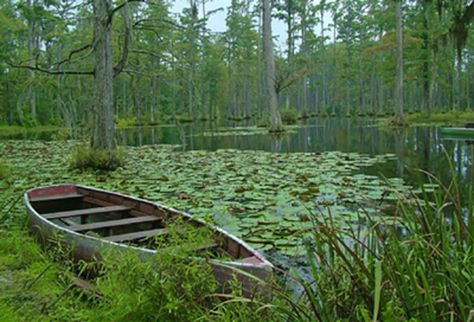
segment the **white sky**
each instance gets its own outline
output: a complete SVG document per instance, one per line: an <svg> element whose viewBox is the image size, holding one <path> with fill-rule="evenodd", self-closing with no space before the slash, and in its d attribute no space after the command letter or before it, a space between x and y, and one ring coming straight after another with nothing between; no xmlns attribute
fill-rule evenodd
<svg viewBox="0 0 474 322"><path fill-rule="evenodd" d="M210 0L206 5L206 11L208 12L219 8L223 8L224 10L214 13L210 18L208 22L208 27L213 31L218 32L222 32L226 30L226 24L225 19L227 15L227 7L229 7L231 3L231 0ZM273 18L272 29L274 37L277 37L279 45L282 47L286 47L286 31L285 24L281 21ZM177 0L169 2L172 3L171 11L174 13L181 13L183 9L189 7L189 0ZM200 16L202 13L202 6L200 4L198 8Z"/></svg>

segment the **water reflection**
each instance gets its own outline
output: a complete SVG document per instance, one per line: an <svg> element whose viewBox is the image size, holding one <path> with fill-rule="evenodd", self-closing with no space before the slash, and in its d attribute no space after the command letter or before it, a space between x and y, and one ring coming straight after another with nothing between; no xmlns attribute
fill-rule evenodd
<svg viewBox="0 0 474 322"><path fill-rule="evenodd" d="M180 145L183 150L251 149L285 153L292 152L316 152L336 150L347 152L355 152L373 155L391 153L397 155L397 161L378 165L374 168L367 169L367 172L392 177L397 176L405 178L409 183L416 184L419 176L413 169L419 168L437 175L446 183L452 178L448 156L464 197L468 197L468 186L474 182L474 143L461 140L445 139L441 137L436 127L412 127L402 131L392 131L375 126L375 120L369 119L326 118L310 120L299 128L294 128L286 135L277 137L268 135L265 130L253 128L250 131L244 128L253 125L250 121L243 123L226 122L222 124L208 123L199 123L150 127L141 127L122 129L118 131L117 138L119 144L136 146L156 144L169 144ZM54 131L46 132L24 132L2 139L27 139L50 140L56 136ZM237 133L248 135L237 135Z"/></svg>
<svg viewBox="0 0 474 322"><path fill-rule="evenodd" d="M474 144L461 140L446 140L441 137L437 128L433 127L412 127L402 131L393 131L375 126L375 120L366 119L327 118L312 120L283 136L277 137L266 134L262 131L248 135L238 135L234 132L254 133L241 128L252 124L232 123L219 125L206 123L198 123L183 125L181 130L173 126L163 127L150 127L125 129L120 131L119 136L121 144L134 145L162 144L182 144L183 138L181 131L185 133L185 148L198 150L237 149L248 149L287 153L288 152L316 152L337 150L347 152L355 152L373 155L391 153L397 155L397 161L379 165L375 168L367 171L376 174L381 174L387 177L399 176L404 178L412 184L416 184L421 176L412 169L422 169L440 176L445 183L452 178L447 157L451 160L455 174L458 180L464 196L468 196L468 185L474 183ZM224 126L236 126L235 130L224 132Z"/></svg>

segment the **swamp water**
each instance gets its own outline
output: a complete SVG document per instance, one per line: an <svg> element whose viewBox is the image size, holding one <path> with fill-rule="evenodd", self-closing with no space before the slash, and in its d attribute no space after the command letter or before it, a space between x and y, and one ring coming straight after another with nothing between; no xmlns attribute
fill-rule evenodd
<svg viewBox="0 0 474 322"><path fill-rule="evenodd" d="M126 147L127 162L123 168L108 174L90 172L82 173L68 169L68 154L78 143L73 141L46 141L54 136L43 133L35 138L27 135L0 141L0 156L14 167L13 177L7 189L17 194L27 187L63 182L72 182L95 186L138 196L174 207L211 221L243 239L256 248L267 253L270 259L286 267L290 258L302 258L304 254L303 240L310 235L312 215L322 219L337 220L341 225L362 226L368 221L391 214L390 201L409 194L410 186L417 190L421 179L429 191L435 188L414 169L420 168L437 175L446 183L454 172L459 183L463 197L468 198L468 185L474 181L474 145L469 142L443 139L435 127L412 127L402 132L392 132L375 126L375 121L368 119L329 119L312 119L305 124L291 127L288 133L279 138L272 137L263 129L237 124L221 124L196 123L180 126L141 127L118 130L118 141ZM447 156L454 166L451 172Z"/></svg>

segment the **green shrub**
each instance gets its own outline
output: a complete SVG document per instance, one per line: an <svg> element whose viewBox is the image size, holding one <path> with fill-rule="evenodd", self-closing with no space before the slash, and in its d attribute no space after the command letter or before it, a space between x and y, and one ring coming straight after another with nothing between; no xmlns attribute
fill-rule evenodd
<svg viewBox="0 0 474 322"><path fill-rule="evenodd" d="M297 121L298 117L298 113L296 109L294 108L286 108L281 110L281 118L283 123L286 124L295 124Z"/></svg>
<svg viewBox="0 0 474 322"><path fill-rule="evenodd" d="M117 128L123 128L136 126L138 122L136 117L120 118L116 116L115 118L115 122L117 126Z"/></svg>
<svg viewBox="0 0 474 322"><path fill-rule="evenodd" d="M109 171L114 170L124 164L124 154L121 149L117 149L111 153L106 150L97 150L92 148L85 145L81 145L74 150L72 154L71 162L71 166L74 168L83 170L85 169L102 170Z"/></svg>
<svg viewBox="0 0 474 322"><path fill-rule="evenodd" d="M69 140L73 138L73 134L71 129L63 129L59 130L52 135L52 139L55 140L62 141Z"/></svg>

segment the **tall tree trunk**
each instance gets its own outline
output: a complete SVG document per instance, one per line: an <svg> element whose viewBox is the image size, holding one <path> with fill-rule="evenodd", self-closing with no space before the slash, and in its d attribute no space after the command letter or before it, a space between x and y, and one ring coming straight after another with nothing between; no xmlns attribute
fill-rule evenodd
<svg viewBox="0 0 474 322"><path fill-rule="evenodd" d="M433 78L432 71L432 63L433 65L432 56L431 39L430 35L431 31L430 22L431 12L430 3L424 0L423 5L423 29L424 29L422 38L423 42L422 47L424 56L423 69L423 98L424 112L430 115L432 108L432 82Z"/></svg>
<svg viewBox="0 0 474 322"><path fill-rule="evenodd" d="M28 72L29 81L28 90L28 95L30 112L30 116L33 123L33 125L36 121L36 93L34 83L35 74L33 70L29 69ZM32 17L28 17L28 62L30 65L34 65L34 61L33 52L35 48L35 22ZM34 11L33 7L35 4L35 0L28 0L27 3L29 10Z"/></svg>
<svg viewBox="0 0 474 322"><path fill-rule="evenodd" d="M287 43L288 47L287 56L287 63L290 74L292 73L292 58L294 50L293 29L293 6L292 1L294 0L287 0L286 8L287 14ZM285 108L289 108L293 97L292 92L293 91L287 91Z"/></svg>
<svg viewBox="0 0 474 322"><path fill-rule="evenodd" d="M332 112L331 114L335 116L336 114L336 105L338 101L337 99L338 97L338 92L339 90L337 84L338 79L337 72L337 53L336 49L337 49L336 43L337 41L336 37L337 29L337 11L336 13L337 6L334 7L333 18L333 69L333 73L334 77L333 82L333 87L332 108Z"/></svg>
<svg viewBox="0 0 474 322"><path fill-rule="evenodd" d="M320 1L321 9L320 13L321 17L320 21L321 35L322 42L321 45L321 101L321 109L324 114L327 114L326 97L326 89L327 85L326 78L325 51L325 42L324 23L324 19L325 1Z"/></svg>
<svg viewBox="0 0 474 322"><path fill-rule="evenodd" d="M93 116L91 145L93 149L106 150L111 154L115 148L115 138L114 140L115 128L113 118L114 107L113 84L114 71L112 57L112 25L110 20L112 0L93 0L94 16L94 48L95 68L93 88L93 109L92 118Z"/></svg>
<svg viewBox="0 0 474 322"><path fill-rule="evenodd" d="M268 96L268 101L270 106L271 116L270 120L271 124L270 131L274 132L278 132L283 130L279 106L278 96L277 96L275 80L275 64L273 52L271 17L271 7L270 0L263 0L263 27L264 49L264 53L266 68L266 84Z"/></svg>
<svg viewBox="0 0 474 322"><path fill-rule="evenodd" d="M403 37L402 14L402 0L397 0L396 3L396 53L396 77L395 100L395 123L397 124L402 123L403 117L403 53Z"/></svg>
<svg viewBox="0 0 474 322"><path fill-rule="evenodd" d="M462 71L462 66L463 62L462 55L462 48L458 48L457 51L457 109L460 111L464 110L462 105L463 103L463 92Z"/></svg>
<svg viewBox="0 0 474 322"><path fill-rule="evenodd" d="M307 0L302 0L302 6L303 8L301 18L301 47L303 58L306 63L308 57L307 32L307 21L306 16L307 4ZM301 107L303 112L307 112L308 110L307 95L308 97L308 78L306 72L302 79L302 92Z"/></svg>

